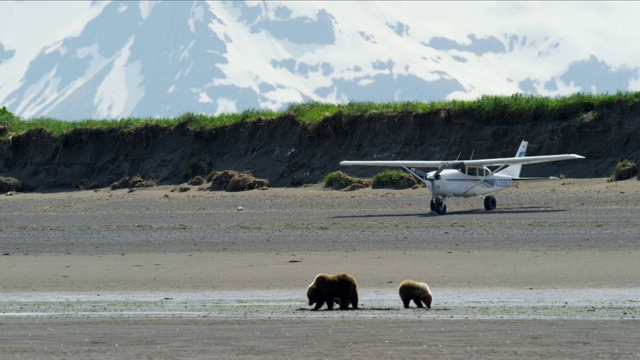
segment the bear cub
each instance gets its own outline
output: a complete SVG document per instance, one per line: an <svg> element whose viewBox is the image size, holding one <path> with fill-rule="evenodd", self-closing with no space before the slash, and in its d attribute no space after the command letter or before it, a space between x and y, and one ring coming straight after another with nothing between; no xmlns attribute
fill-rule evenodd
<svg viewBox="0 0 640 360"><path fill-rule="evenodd" d="M318 274L313 281L308 287L307 292L307 296L309 301L309 305L315 305L314 310L318 310L326 303L329 310L333 309L334 303L337 303L341 310L348 309L350 303L353 309L357 309L358 299L358 286L354 277L348 274L342 273L333 275L325 274Z"/></svg>
<svg viewBox="0 0 640 360"><path fill-rule="evenodd" d="M422 302L430 309L433 297L431 291L429 287L426 283L422 283L411 280L404 280L399 286L399 294L405 308L409 308L409 305L412 299L418 308L423 308Z"/></svg>

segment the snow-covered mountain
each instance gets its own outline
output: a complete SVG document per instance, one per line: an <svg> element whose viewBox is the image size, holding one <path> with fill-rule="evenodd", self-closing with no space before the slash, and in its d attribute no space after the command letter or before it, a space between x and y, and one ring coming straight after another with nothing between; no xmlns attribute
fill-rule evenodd
<svg viewBox="0 0 640 360"><path fill-rule="evenodd" d="M306 1L222 2L217 1L133 2L25 2L0 2L0 105L25 118L44 116L67 120L136 117L175 117L190 111L215 114L265 108L280 110L291 103L314 101L341 103L352 101L384 101L473 99L483 95L523 93L551 96L582 92L640 91L640 48L634 45L640 25L636 18L640 11L639 2L443 2L389 1L361 2Z"/></svg>

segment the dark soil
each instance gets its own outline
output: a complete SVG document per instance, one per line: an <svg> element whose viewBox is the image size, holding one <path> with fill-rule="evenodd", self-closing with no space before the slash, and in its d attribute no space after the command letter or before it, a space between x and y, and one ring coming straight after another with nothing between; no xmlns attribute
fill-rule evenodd
<svg viewBox="0 0 640 360"><path fill-rule="evenodd" d="M269 181L265 179L258 179L254 177L248 172L240 172L228 170L218 172L212 172L208 177L211 183L210 188L211 191L220 190L234 192L258 189L266 188L270 187Z"/></svg>
<svg viewBox="0 0 640 360"><path fill-rule="evenodd" d="M308 126L286 114L274 120L260 120L238 123L215 129L189 129L186 122L171 128L151 124L131 130L105 129L77 129L57 138L43 129L34 130L0 143L0 175L17 179L24 190L53 191L110 186L124 177L137 176L160 185L176 185L185 183L196 176L206 177L212 171L231 170L250 173L276 187L295 187L318 182L329 172L341 170L354 177L369 177L385 169L364 167L340 168L340 160L365 160L369 159L448 160L458 158L513 157L522 137L529 141L528 155L576 153L587 157L583 160L568 161L524 166L522 176L608 177L621 158L640 162L640 110L626 109L619 111L602 111L596 116L579 116L562 121L514 121L510 124L508 119L478 120L472 116L456 116L445 112L387 114L376 112L365 115L346 116L340 112L326 118L314 126Z"/></svg>

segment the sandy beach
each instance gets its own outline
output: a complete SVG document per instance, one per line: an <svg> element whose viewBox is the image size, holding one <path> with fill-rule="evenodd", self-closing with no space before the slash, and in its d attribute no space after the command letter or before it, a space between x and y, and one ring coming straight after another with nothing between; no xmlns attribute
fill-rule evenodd
<svg viewBox="0 0 640 360"><path fill-rule="evenodd" d="M351 192L327 190L317 185L305 188L257 190L239 193L200 191L196 186L183 193L166 186L133 191L101 189L96 191L16 194L2 197L0 220L0 321L2 325L0 357L8 359L235 358L526 358L640 358L640 181L609 183L604 179L569 179L560 181L527 183L497 194L498 209L484 212L480 198L452 199L444 217L428 213L428 190L362 190ZM356 311L310 311L305 294L310 281L319 273L352 273L360 287L360 309ZM403 308L397 293L397 285L406 278L427 282L435 295L432 309Z"/></svg>

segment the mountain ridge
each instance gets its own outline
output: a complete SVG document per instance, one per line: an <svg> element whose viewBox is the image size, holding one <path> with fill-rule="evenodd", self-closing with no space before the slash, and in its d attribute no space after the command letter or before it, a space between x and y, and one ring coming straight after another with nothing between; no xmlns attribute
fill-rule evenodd
<svg viewBox="0 0 640 360"><path fill-rule="evenodd" d="M640 9L639 4L540 4L530 3L464 4L400 2L222 2L214 1L142 2L138 3L110 1L38 7L29 2L2 2L0 10L0 34L0 104L23 118L48 117L65 120L176 117L188 112L211 114L242 112L247 109L270 109L278 112L290 104L311 101L342 103L353 101L416 101L467 100L490 94L560 96L576 92L599 93L640 90L640 50L612 48L611 35L622 41L623 33L590 20L601 12L615 16L621 28L635 24L624 15ZM39 22L49 33L37 35L18 19L29 16ZM562 25L559 13L581 15L583 21L571 27ZM545 22L536 20L551 14L556 14Z"/></svg>

